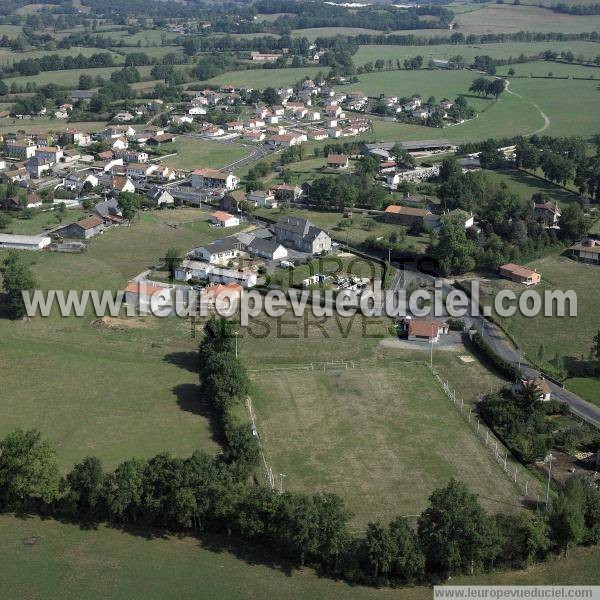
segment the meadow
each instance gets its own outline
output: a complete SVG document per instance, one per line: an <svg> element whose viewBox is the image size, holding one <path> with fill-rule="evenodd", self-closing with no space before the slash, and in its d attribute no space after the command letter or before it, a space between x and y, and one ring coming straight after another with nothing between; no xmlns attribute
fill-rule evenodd
<svg viewBox="0 0 600 600"><path fill-rule="evenodd" d="M214 453L217 449L210 424L211 412L196 400L197 374L180 364L176 358L181 350L192 351L197 343L186 320L153 318L99 322L90 311L82 318L62 318L55 312L49 317L13 322L0 318L0 367L4 373L0 403L0 436L18 427L37 428L57 446L60 466L66 470L75 462L89 455L99 456L109 468L129 457L147 457L164 450L186 456L199 447ZM160 262L169 246L183 251L221 236L207 222L208 212L190 209L142 213L140 220L130 227L112 228L91 242L89 249L83 254L39 253L22 255L31 265L40 289L121 290L130 278Z"/></svg>
<svg viewBox="0 0 600 600"><path fill-rule="evenodd" d="M558 13L542 8L509 4L496 4L485 6L479 10L470 11L456 16L457 30L464 34L511 33L522 31L575 33L597 31L600 27L600 15L577 16Z"/></svg>
<svg viewBox="0 0 600 600"><path fill-rule="evenodd" d="M352 586L322 577L309 568L299 569L285 561L276 559L263 550L219 537L202 538L143 532L126 532L101 525L93 529L85 529L73 524L35 517L23 518L3 514L0 518L0 565L3 575L3 592L11 598L41 598L57 600L72 596L95 600L109 597L118 600L142 596L150 600L176 596L183 599L221 597L236 600L248 597L248 589L256 597L274 597L286 599L411 600L431 600L432 589L425 586L390 589ZM466 585L532 585L536 584L593 585L597 583L598 549L576 548L566 558L551 560L525 570L470 577L453 578L452 583ZM22 540L37 537L35 545L25 545Z"/></svg>
<svg viewBox="0 0 600 600"><path fill-rule="evenodd" d="M352 525L362 529L370 519L386 520L397 514L408 516L419 514L426 506L428 497L435 488L443 486L452 477L462 480L478 495L483 506L491 512L519 510L518 491L499 468L440 389L425 365L392 361L375 367L321 371L287 371L284 378L280 372L256 372L253 378L255 391L251 394L258 428L268 461L274 473L286 473L286 488L306 492L313 491L332 492L344 497L353 514Z"/></svg>
<svg viewBox="0 0 600 600"><path fill-rule="evenodd" d="M305 77L313 78L320 72L325 70L318 67L307 67L305 68L267 69L254 69L235 71L231 71L205 81L204 83L211 85L220 85L229 84L237 86L249 86L253 88L277 87L282 85L291 84L301 80Z"/></svg>
<svg viewBox="0 0 600 600"><path fill-rule="evenodd" d="M578 42L574 41L560 42L552 42L518 42L471 45L455 45L451 44L427 46L420 45L410 46L386 45L362 45L353 57L354 63L358 66L377 59L392 60L409 58L419 55L423 56L425 64L431 59L448 59L459 54L468 61L472 61L477 55L488 55L494 58L507 59L512 56L516 58L521 54L531 56L549 50L560 52L571 50L576 56L580 54L592 59L599 53L598 44L593 42ZM516 64L515 69L521 66Z"/></svg>

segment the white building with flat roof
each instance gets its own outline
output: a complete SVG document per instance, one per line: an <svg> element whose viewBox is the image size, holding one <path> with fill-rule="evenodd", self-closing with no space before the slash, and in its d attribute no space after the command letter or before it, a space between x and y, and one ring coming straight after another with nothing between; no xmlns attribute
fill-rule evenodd
<svg viewBox="0 0 600 600"><path fill-rule="evenodd" d="M40 250L51 244L51 238L46 236L36 236L7 234L0 234L0 249L34 250L32 251Z"/></svg>

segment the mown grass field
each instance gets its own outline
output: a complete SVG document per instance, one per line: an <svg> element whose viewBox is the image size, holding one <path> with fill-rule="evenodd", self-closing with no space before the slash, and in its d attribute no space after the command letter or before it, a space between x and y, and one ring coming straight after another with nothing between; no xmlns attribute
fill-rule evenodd
<svg viewBox="0 0 600 600"><path fill-rule="evenodd" d="M600 81L600 67L564 63L539 60L537 61L529 62L498 67L497 71L498 75L508 77L508 71L511 67L515 72L517 79L533 76L538 77L547 77L551 73L553 77L586 78L592 78ZM566 82L567 84L572 82Z"/></svg>
<svg viewBox="0 0 600 600"><path fill-rule="evenodd" d="M593 59L598 53L598 45L593 42L585 42L569 41L567 42L520 42L498 43L479 45L439 45L425 46L421 45L409 46L387 45L362 45L353 57L354 63L359 66L378 59L388 60L403 59L420 55L424 57L425 64L431 59L448 59L459 54L468 61L472 61L476 55L488 55L494 58L502 58L517 57L521 54L529 56L548 50L559 51L571 51L576 55L580 54ZM522 65L513 65L514 68L518 68Z"/></svg>
<svg viewBox="0 0 600 600"><path fill-rule="evenodd" d="M435 488L443 486L451 476L464 481L479 495L483 505L492 512L518 510L518 491L500 470L435 382L426 366L400 362L392 362L380 367L325 371L285 372L259 372L254 375L253 403L263 446L274 473L286 473L286 488L308 492L314 490L334 492L345 498L354 515L352 523L361 529L372 519L390 519L394 514L417 515L426 507L428 497Z"/></svg>
<svg viewBox="0 0 600 600"><path fill-rule="evenodd" d="M306 67L306 68L272 69L254 69L235 71L231 71L205 81L208 85L216 85L229 84L239 86L250 86L254 88L263 88L271 86L277 87L282 85L291 84L301 80L306 76L313 78L322 70L318 67Z"/></svg>
<svg viewBox="0 0 600 600"><path fill-rule="evenodd" d="M4 514L0 519L0 565L3 575L3 593L6 598L44 598L48 600L61 600L66 597L124 600L142 596L150 600L176 596L183 599L221 597L236 600L248 597L248 589L256 597L273 597L291 599L405 600L431 600L432 589L424 586L391 589L351 586L322 577L309 569L297 570L293 565L276 559L260 550L217 537L200 540L194 537L159 535L149 538L145 532L137 535L102 526L95 529L83 529L75 525L36 518L18 518ZM453 578L452 584L507 585L549 584L572 585L597 584L598 549L576 548L565 559L549 561L526 570L471 577ZM34 546L26 546L22 540L32 536L40 537Z"/></svg>
<svg viewBox="0 0 600 600"><path fill-rule="evenodd" d="M479 10L463 13L455 18L459 31L464 34L509 33L522 31L575 33L597 31L600 27L600 15L577 16L558 13L545 9L531 6L499 5L494 4L485 6Z"/></svg>
<svg viewBox="0 0 600 600"><path fill-rule="evenodd" d="M186 320L150 318L99 324L90 310L83 318L61 318L56 311L48 318L37 317L27 321L12 322L0 318L0 368L3 373L0 401L0 436L16 428L37 428L57 446L60 465L65 470L89 454L98 456L111 468L125 458L150 456L164 450L185 456L198 447L214 452L217 448L210 425L211 412L196 401L197 375L175 358L182 350L193 351L197 343ZM31 264L40 289L121 290L130 278L160 261L169 246L185 250L219 236L220 232L208 226L205 211L186 209L142 214L141 219L131 227L113 228L92 241L87 253L79 255L52 253L27 253L22 256Z"/></svg>
<svg viewBox="0 0 600 600"><path fill-rule="evenodd" d="M231 144L195 138L179 136L172 145L163 147L171 152L177 152L177 156L171 156L164 159L163 163L179 169L190 170L201 168L219 168L236 160L246 156L250 153L245 147L239 144Z"/></svg>

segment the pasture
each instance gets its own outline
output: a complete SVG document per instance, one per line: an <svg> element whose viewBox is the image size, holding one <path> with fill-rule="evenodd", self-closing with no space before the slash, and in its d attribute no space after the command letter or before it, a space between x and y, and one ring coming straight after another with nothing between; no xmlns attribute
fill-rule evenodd
<svg viewBox="0 0 600 600"><path fill-rule="evenodd" d="M558 13L539 7L508 4L487 5L480 9L457 15L454 20L457 24L458 29L462 34L513 33L520 31L576 33L597 31L600 27L600 15L577 16Z"/></svg>
<svg viewBox="0 0 600 600"><path fill-rule="evenodd" d="M381 366L325 371L297 371L256 373L253 378L255 390L252 395L258 428L268 461L275 473L286 473L286 488L305 492L314 491L333 492L343 497L354 514L352 521L354 526L363 528L370 519L386 520L397 514L409 516L419 514L426 506L428 497L435 488L442 486L452 477L465 481L479 496L481 503L491 512L519 510L518 491L496 464L440 389L425 365L392 361Z"/></svg>
<svg viewBox="0 0 600 600"><path fill-rule="evenodd" d="M90 309L85 317L61 318L56 310L49 318L38 317L25 321L0 320L2 387L0 402L0 436L17 427L36 427L56 445L61 468L67 469L87 455L97 455L111 468L122 460L133 456L146 457L167 449L177 455L186 455L200 447L212 452L218 450L209 424L210 412L196 400L197 375L174 358L183 350L193 351L197 342L191 335L187 320L152 318L98 322ZM30 263L41 290L119 290L134 275L160 262L169 246L184 250L219 237L221 233L207 224L207 212L191 209L143 213L139 221L130 227L113 228L91 242L88 251L80 255L53 253L23 254Z"/></svg>
<svg viewBox="0 0 600 600"><path fill-rule="evenodd" d="M190 137L178 136L174 143L164 147L178 154L164 159L163 163L175 168L189 170L200 168L220 168L249 154L249 150L240 144L219 142Z"/></svg>
<svg viewBox="0 0 600 600"><path fill-rule="evenodd" d="M425 64L431 59L448 59L459 54L468 61L472 61L477 55L488 55L494 58L505 59L521 55L530 56L549 50L560 52L571 50L576 56L582 53L585 57L593 59L599 52L598 44L594 42L584 42L568 41L566 42L518 42L472 45L455 45L451 44L426 46L422 45L409 46L387 45L362 45L353 57L354 63L358 66L377 59L392 60L409 58L419 55L423 56ZM522 65L513 65L514 68L518 68Z"/></svg>
<svg viewBox="0 0 600 600"><path fill-rule="evenodd" d="M0 518L0 565L5 595L15 598L44 598L48 600L61 600L72 595L92 600L108 598L124 600L140 596L152 600L175 596L184 600L206 596L240 600L248 597L248 589L257 597L275 597L287 600L322 598L328 600L343 598L349 600L430 600L432 592L430 587L374 588L348 585L322 577L307 567L298 571L294 565L279 560L259 549L219 537L200 538L165 534L149 536L102 526L88 530L72 524L34 517L24 519L4 514ZM452 584L489 585L529 584L594 585L597 581L598 549L579 547L560 560L552 560L523 570L479 576L454 578ZM36 545L24 545L23 539L37 537Z"/></svg>
<svg viewBox="0 0 600 600"><path fill-rule="evenodd" d="M303 79L305 76L312 78L325 69L317 67L308 67L304 68L268 69L254 69L235 71L231 71L205 81L204 83L211 85L216 85L231 84L237 86L247 86L260 89L271 86L276 87L288 84L292 84Z"/></svg>

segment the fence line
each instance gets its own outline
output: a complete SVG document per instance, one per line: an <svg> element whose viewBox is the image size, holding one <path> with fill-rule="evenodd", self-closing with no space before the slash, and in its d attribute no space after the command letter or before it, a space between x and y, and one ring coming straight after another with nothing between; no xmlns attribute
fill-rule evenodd
<svg viewBox="0 0 600 600"><path fill-rule="evenodd" d="M518 467L519 462L508 450L489 428L475 415L472 407L465 407L464 400L458 397L455 391L451 389L448 382L443 380L434 368L431 368L432 373L442 388L445 394L469 424L480 441L492 454L507 476L523 493L523 497L536 501L539 505L541 501L539 493L539 483L537 479L526 475L526 471L520 471Z"/></svg>
<svg viewBox="0 0 600 600"><path fill-rule="evenodd" d="M317 371L340 370L370 368L381 366L388 362L399 362L403 364L409 364L426 366L425 361L411 360L405 360L400 357L390 357L382 359L362 360L319 361L315 361L310 363L300 363L281 366L251 369L246 369L249 374L255 373L281 371Z"/></svg>
<svg viewBox="0 0 600 600"><path fill-rule="evenodd" d="M257 426L256 427L255 415L252 404L251 397L246 397L246 405L252 425L252 432L257 438L260 453L265 470L265 477L273 492L275 489L275 483L272 468L268 465L261 441Z"/></svg>

